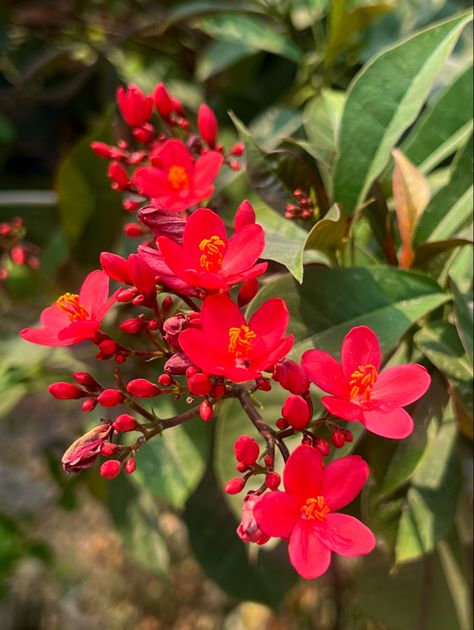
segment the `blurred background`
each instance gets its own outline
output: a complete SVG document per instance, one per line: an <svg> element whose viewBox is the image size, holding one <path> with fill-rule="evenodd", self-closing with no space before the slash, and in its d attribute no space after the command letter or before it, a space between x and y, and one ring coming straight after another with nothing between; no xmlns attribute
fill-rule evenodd
<svg viewBox="0 0 474 630"><path fill-rule="evenodd" d="M91 362L87 349L57 350L27 345L17 337L18 330L35 322L40 309L81 280L87 271L97 267L100 250L128 251L120 228L127 218L122 211L120 194L110 189L105 164L89 151L90 140L112 141L120 131L115 108L115 88L133 81L149 93L160 80L194 113L203 100L213 107L221 123L221 139L229 148L238 138L227 112L233 110L268 151L275 150L282 136L298 136L306 115L303 107L324 85L344 90L364 63L379 50L426 25L463 9L470 3L457 0L387 0L334 2L332 9L327 0L266 0L247 2L124 0L22 0L0 4L0 223L22 217L32 264L2 263L9 277L0 282L0 622L1 630L166 629L290 630L294 629L431 630L469 627L452 621L459 618L459 599L470 595L460 577L452 594L437 556L430 556L390 574L390 562L377 554L358 563L338 562L331 574L315 583L302 583L287 566L286 549L277 549L271 562L257 566L235 535L236 517L222 505L223 499L212 469L206 469L210 446L199 429L178 433L172 447L194 470L184 484L174 484L175 470L158 459L167 454L158 447L149 457L142 490L125 478L105 483L94 470L75 476L65 476L59 462L64 449L88 426L75 401L60 403L44 393L51 380L68 380L70 371L107 369ZM234 210L248 191L244 173L227 173L218 181L216 203ZM450 72L457 74L470 54L471 34L466 32L451 62ZM469 567L466 549L458 550ZM207 514L219 517L210 526Z"/></svg>

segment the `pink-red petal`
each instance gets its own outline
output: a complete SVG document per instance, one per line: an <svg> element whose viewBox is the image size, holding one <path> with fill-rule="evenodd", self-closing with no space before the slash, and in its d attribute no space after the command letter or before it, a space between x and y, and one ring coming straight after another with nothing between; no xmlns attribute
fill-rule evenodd
<svg viewBox="0 0 474 630"><path fill-rule="evenodd" d="M222 375L225 367L232 367L230 354L224 348L209 343L209 337L204 331L193 329L186 329L179 336L179 342L183 351L191 362L210 374L217 375Z"/></svg>
<svg viewBox="0 0 474 630"><path fill-rule="evenodd" d="M428 372L423 366L416 364L411 364L407 365L402 365L386 369L381 373L372 390L372 398L378 400L400 407L408 405L414 402L423 396L430 386L431 378Z"/></svg>
<svg viewBox="0 0 474 630"><path fill-rule="evenodd" d="M157 159L166 172L173 166L182 166L190 175L193 165L193 158L188 148L182 141L175 139L171 139L164 142L155 153L153 157L155 164Z"/></svg>
<svg viewBox="0 0 474 630"><path fill-rule="evenodd" d="M219 152L213 151L209 151L198 158L194 166L194 173L192 185L195 191L201 191L209 187L216 177L222 165L224 157Z"/></svg>
<svg viewBox="0 0 474 630"><path fill-rule="evenodd" d="M100 255L100 263L105 273L112 279L125 284L131 284L131 281L129 273L127 260L120 256L109 252L102 252Z"/></svg>
<svg viewBox="0 0 474 630"><path fill-rule="evenodd" d="M71 324L58 332L58 340L63 341L68 340L72 343L77 343L94 337L100 325L100 322L95 320L84 320L82 321L78 321Z"/></svg>
<svg viewBox="0 0 474 630"><path fill-rule="evenodd" d="M258 308L249 321L249 327L256 333L257 337L253 349L253 353L258 356L261 352L260 345L268 350L272 350L280 343L286 332L289 321L289 313L286 305L283 299L279 298L271 298Z"/></svg>
<svg viewBox="0 0 474 630"><path fill-rule="evenodd" d="M66 327L70 322L68 316L62 311L57 307L56 302L51 305L43 310L40 316L40 323L46 328L57 331L62 328Z"/></svg>
<svg viewBox="0 0 474 630"><path fill-rule="evenodd" d="M353 372L357 370L360 366L373 365L378 372L381 362L381 351L377 336L371 329L366 326L359 326L351 329L344 339L341 351L341 361L345 379L349 380Z"/></svg>
<svg viewBox="0 0 474 630"><path fill-rule="evenodd" d="M321 493L331 511L335 511L348 504L357 496L367 480L370 472L367 464L359 455L353 455L340 458L333 461L324 468Z"/></svg>
<svg viewBox="0 0 474 630"><path fill-rule="evenodd" d="M27 341L40 345L56 347L72 345L77 342L73 340L60 340L58 337L58 330L53 330L45 328L25 328L20 332L20 336Z"/></svg>
<svg viewBox="0 0 474 630"><path fill-rule="evenodd" d="M98 312L107 300L109 291L109 278L106 273L100 270L97 270L90 273L84 281L80 290L79 299L80 304L87 310L90 319L95 319Z"/></svg>
<svg viewBox="0 0 474 630"><path fill-rule="evenodd" d="M227 251L224 257L222 268L222 273L226 276L234 274L250 268L262 254L265 244L265 237L263 229L259 225L253 224L245 227L234 234L229 241Z"/></svg>
<svg viewBox="0 0 474 630"><path fill-rule="evenodd" d="M338 513L331 513L326 516L326 521L320 528L320 536L322 543L332 551L344 556L353 557L369 554L374 548L376 544L376 540L372 531L356 518L349 515Z"/></svg>
<svg viewBox="0 0 474 630"><path fill-rule="evenodd" d="M191 216L188 220L184 231L183 244L184 249L193 260L196 266L198 266L202 252L199 248L200 243L205 239L209 239L213 236L217 236L227 245L227 237L225 225L221 218L214 212L207 208L198 208Z"/></svg>
<svg viewBox="0 0 474 630"><path fill-rule="evenodd" d="M363 422L366 429L377 435L388 438L395 439L403 439L407 437L412 433L414 425L411 417L403 408L396 408L386 413L384 413L374 410L368 410L364 408L363 413Z"/></svg>
<svg viewBox="0 0 474 630"><path fill-rule="evenodd" d="M148 197L160 199L164 195L169 195L173 192L165 173L161 169L154 167L143 167L136 171L133 177L133 182L140 193Z"/></svg>
<svg viewBox="0 0 474 630"><path fill-rule="evenodd" d="M344 398L348 397L349 391L348 384L343 372L342 367L331 355L321 350L315 349L306 351L302 357L301 363L309 379L322 390L329 393L338 398Z"/></svg>
<svg viewBox="0 0 474 630"><path fill-rule="evenodd" d="M330 397L322 397L321 402L330 413L338 417L348 421L358 422L362 422L363 418L362 408L352 403L347 400Z"/></svg>
<svg viewBox="0 0 474 630"><path fill-rule="evenodd" d="M319 450L308 445L300 445L291 454L286 463L284 471L284 485L286 490L297 502L300 506L304 504L308 498L313 498L320 495L323 476L323 467L322 456Z"/></svg>
<svg viewBox="0 0 474 630"><path fill-rule="evenodd" d="M204 301L201 310L201 315L200 319L202 328L207 335L209 340L212 340L212 344L221 348L227 352L229 341L229 329L235 327L240 327L246 323L243 315L238 307L228 296L221 294L208 296Z"/></svg>
<svg viewBox="0 0 474 630"><path fill-rule="evenodd" d="M269 536L288 539L299 517L299 507L293 498L288 493L277 491L264 493L259 502L255 505L253 514L260 528Z"/></svg>
<svg viewBox="0 0 474 630"><path fill-rule="evenodd" d="M311 521L299 520L293 530L289 544L289 555L291 563L297 572L305 579L313 579L319 577L327 571L331 560L331 552L321 541Z"/></svg>

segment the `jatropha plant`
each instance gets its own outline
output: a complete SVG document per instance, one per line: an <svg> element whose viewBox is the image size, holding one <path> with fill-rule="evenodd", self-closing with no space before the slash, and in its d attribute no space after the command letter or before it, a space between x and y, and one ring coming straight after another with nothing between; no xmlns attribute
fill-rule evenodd
<svg viewBox="0 0 474 630"><path fill-rule="evenodd" d="M403 408L422 397L430 385L430 376L420 364L401 365L381 370L381 351L376 334L364 324L348 330L341 348L340 361L320 349L307 350L299 360L290 356L294 337L288 333L289 313L283 298L268 299L248 318L242 310L259 292L259 280L267 271L267 262L259 262L265 247L265 234L249 201L243 200L234 216L232 235L217 212L199 205L212 196L216 176L223 167L239 170L243 146L237 143L227 154L218 140L218 123L212 110L204 103L199 109L196 132L180 104L161 83L149 97L133 85L118 91L117 100L122 117L129 129L128 139L111 146L96 142L91 145L96 155L110 160L108 172L113 188L124 192L124 209L138 213L138 220L125 226L127 236L142 238L135 252L125 258L106 251L99 256L102 268L87 275L78 293L66 293L41 312L40 327L23 329L21 336L29 342L50 346L68 346L88 341L97 347L96 360L114 362L113 380L105 386L86 371L72 374L74 382L55 382L48 387L51 395L60 400L79 399L84 413L99 407L117 410L115 420L105 419L69 446L62 459L65 471L75 473L90 467L101 457L100 475L111 480L123 471L131 475L140 464L140 449L146 442L185 422L218 421L216 410L224 398L238 401L261 442L244 433L234 442L237 475L225 484L225 492L236 495L251 486L243 500L242 519L236 532L243 541L263 545L272 537L287 540L291 565L307 580L322 575L329 567L332 551L345 557L369 554L377 543L371 530L357 519L340 511L358 495L370 475L368 464L358 454L335 458L326 463L332 449L338 449L354 438L346 422L360 423L366 430L385 438L400 440L411 434L414 421ZM279 418L265 418L253 395L270 391L272 382L287 392ZM162 418L142 401L162 397L185 398L189 408L173 417ZM130 357L157 366L153 381L139 375L126 383L121 367ZM139 315L120 321L120 337L104 323L110 310L131 304L142 311ZM323 413L314 415L311 382L323 391ZM294 196L303 200L306 214L315 211L307 194L299 190ZM121 342L123 332L141 341L137 350ZM301 441L290 453L288 438ZM293 219L300 215L291 207L286 218ZM110 279L121 285L110 293Z"/></svg>

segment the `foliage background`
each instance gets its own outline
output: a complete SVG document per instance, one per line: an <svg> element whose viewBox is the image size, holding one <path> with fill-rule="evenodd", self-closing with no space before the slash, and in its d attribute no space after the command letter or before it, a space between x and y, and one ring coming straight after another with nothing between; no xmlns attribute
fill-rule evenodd
<svg viewBox="0 0 474 630"><path fill-rule="evenodd" d="M472 297L472 222L472 101L471 28L452 22L414 38L413 32L458 14L467 7L461 0L332 0L265 0L250 2L66 1L7 3L0 8L0 220L24 216L29 240L42 246L40 271L9 265L10 278L0 290L0 626L7 628L81 628L99 624L107 628L362 628L466 629L470 627L469 578L472 412ZM119 229L124 220L119 194L110 190L103 164L89 150L90 139L112 140L118 129L113 104L116 86L131 81L150 91L160 79L193 112L204 99L216 110L226 146L240 138L246 143L247 172L222 175L213 204L230 216L243 196L250 196L269 235L267 251L276 271L291 270L266 285L258 301L272 295L285 296L292 311L298 351L315 344L334 352L349 326L365 322L378 332L388 361L422 360L434 374L430 395L412 410L418 429L401 445L361 435L351 446L367 458L374 474L360 509L381 540L379 551L359 562L338 562L331 574L315 583L301 584L288 566L283 548L250 556L234 534L238 509L222 495L221 484L231 473L231 442L247 427L236 408L223 408L211 431L201 422L173 430L163 441L146 445L135 478L103 482L95 472L67 478L57 464L63 451L87 423L73 403L60 404L44 395L47 384L89 364L87 353L25 346L16 331L34 321L40 308L97 266L99 251L113 248L125 254L128 246ZM397 144L427 178L432 198L414 233L415 271L397 270L398 229L392 196L390 150ZM321 220L308 236L304 225L284 220L281 213L296 185L317 192ZM347 240L348 220L332 202L341 202L351 215L369 193L374 200L358 215ZM281 402L275 395L264 411L277 418ZM360 76L360 70L388 47Z"/></svg>

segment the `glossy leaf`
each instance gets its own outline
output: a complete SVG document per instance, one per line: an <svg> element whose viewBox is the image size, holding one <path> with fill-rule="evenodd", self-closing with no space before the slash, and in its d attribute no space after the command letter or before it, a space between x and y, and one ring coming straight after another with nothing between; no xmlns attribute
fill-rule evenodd
<svg viewBox="0 0 474 630"><path fill-rule="evenodd" d="M453 294L454 300L454 312L456 325L459 336L463 344L465 351L473 362L473 332L474 324L473 311L472 294L470 301L466 296L461 293L453 280L450 280L450 288Z"/></svg>
<svg viewBox="0 0 474 630"><path fill-rule="evenodd" d="M327 166L331 168L335 160L337 147L337 139L341 121L345 100L345 93L341 91L323 89L320 95L309 101L305 108L304 115L304 124L306 133L308 137L308 143L312 155L316 157Z"/></svg>
<svg viewBox="0 0 474 630"><path fill-rule="evenodd" d="M317 250L334 254L340 247L346 232L347 222L345 217L342 213L338 204L335 204L324 217L316 223L308 234L304 246L304 251L313 250Z"/></svg>
<svg viewBox="0 0 474 630"><path fill-rule="evenodd" d="M460 340L455 326L444 320L440 320L426 325L415 334L414 341L418 347L438 369L448 377L465 382L469 382L472 378L472 365L466 353Z"/></svg>
<svg viewBox="0 0 474 630"><path fill-rule="evenodd" d="M352 214L364 200L371 184L387 164L390 152L402 134L415 119L428 95L434 79L449 55L470 16L464 14L423 30L399 44L380 53L356 76L349 90L341 124L339 151L334 178L334 200L342 204L345 212Z"/></svg>

